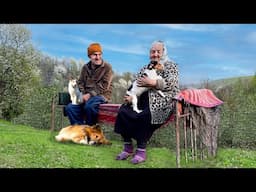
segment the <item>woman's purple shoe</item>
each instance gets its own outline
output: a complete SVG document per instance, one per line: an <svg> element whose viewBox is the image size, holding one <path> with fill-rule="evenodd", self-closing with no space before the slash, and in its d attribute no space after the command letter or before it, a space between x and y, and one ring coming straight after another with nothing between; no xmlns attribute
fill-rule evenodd
<svg viewBox="0 0 256 192"><path fill-rule="evenodd" d="M116 160L125 160L129 157L133 155L133 148L132 144L124 144L124 149L121 153L116 156Z"/></svg>
<svg viewBox="0 0 256 192"><path fill-rule="evenodd" d="M146 159L146 151L147 150L138 148L136 151L136 152L134 156L131 161L133 164L136 164L144 162Z"/></svg>
<svg viewBox="0 0 256 192"><path fill-rule="evenodd" d="M125 151L122 151L118 156L117 154L116 160L125 160L129 157L133 155L133 153L129 153Z"/></svg>

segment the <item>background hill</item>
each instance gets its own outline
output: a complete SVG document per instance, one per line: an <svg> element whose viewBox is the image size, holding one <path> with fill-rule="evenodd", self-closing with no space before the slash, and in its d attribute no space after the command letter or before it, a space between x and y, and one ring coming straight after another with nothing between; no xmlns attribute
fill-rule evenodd
<svg viewBox="0 0 256 192"><path fill-rule="evenodd" d="M240 82L244 85L248 85L252 81L254 76L242 76L240 77L236 77L223 79L215 80L210 82L210 86L213 87L215 92L218 92L218 90L222 89L229 86L233 86L237 83Z"/></svg>

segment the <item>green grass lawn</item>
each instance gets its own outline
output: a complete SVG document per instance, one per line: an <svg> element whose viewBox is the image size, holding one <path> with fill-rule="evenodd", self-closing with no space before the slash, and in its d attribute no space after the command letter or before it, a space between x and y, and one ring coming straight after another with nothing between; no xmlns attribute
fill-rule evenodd
<svg viewBox="0 0 256 192"><path fill-rule="evenodd" d="M122 141L111 140L112 145L100 146L88 146L70 143L59 143L55 141L54 136L58 133L45 130L41 130L26 126L12 124L6 121L0 120L0 130L1 134L0 145L0 168L176 168L176 158L174 149L147 147L147 161L143 163L136 165L131 164L129 160L119 161L115 160L115 156L122 150ZM185 163L183 155L181 161L181 166L184 168L256 168L256 152L242 149L218 149L218 153L216 158L210 158L203 160L188 161L190 162Z"/></svg>

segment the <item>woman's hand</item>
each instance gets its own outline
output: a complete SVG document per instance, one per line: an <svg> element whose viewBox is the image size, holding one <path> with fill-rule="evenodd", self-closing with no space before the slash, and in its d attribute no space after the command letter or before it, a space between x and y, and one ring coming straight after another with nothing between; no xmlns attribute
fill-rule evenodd
<svg viewBox="0 0 256 192"><path fill-rule="evenodd" d="M144 76L137 79L137 85L140 87L155 87L156 85L156 80L152 79L148 78L150 77Z"/></svg>
<svg viewBox="0 0 256 192"><path fill-rule="evenodd" d="M126 95L124 97L124 102L127 103L131 103L132 101L132 96Z"/></svg>

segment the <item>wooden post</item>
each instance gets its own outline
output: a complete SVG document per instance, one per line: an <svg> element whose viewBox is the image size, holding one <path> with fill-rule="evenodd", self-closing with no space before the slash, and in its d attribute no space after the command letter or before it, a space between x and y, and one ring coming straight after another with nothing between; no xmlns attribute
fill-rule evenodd
<svg viewBox="0 0 256 192"><path fill-rule="evenodd" d="M193 130L191 127L190 131L190 135L191 145L191 149L192 159L194 162L194 155L195 157L194 150L194 141Z"/></svg>
<svg viewBox="0 0 256 192"><path fill-rule="evenodd" d="M184 142L185 152L185 156L186 164L188 162L187 147L187 128L186 124L187 116L184 116L183 121L184 135Z"/></svg>
<svg viewBox="0 0 256 192"><path fill-rule="evenodd" d="M51 108L51 127L50 131L54 131L55 123L55 95L52 99Z"/></svg>
<svg viewBox="0 0 256 192"><path fill-rule="evenodd" d="M176 101L176 165L179 169L180 167L180 138L179 125L179 121L178 123L179 119L178 105L178 101Z"/></svg>
<svg viewBox="0 0 256 192"><path fill-rule="evenodd" d="M195 158L197 161L197 135L196 128L195 128L191 130L194 130L194 148Z"/></svg>

